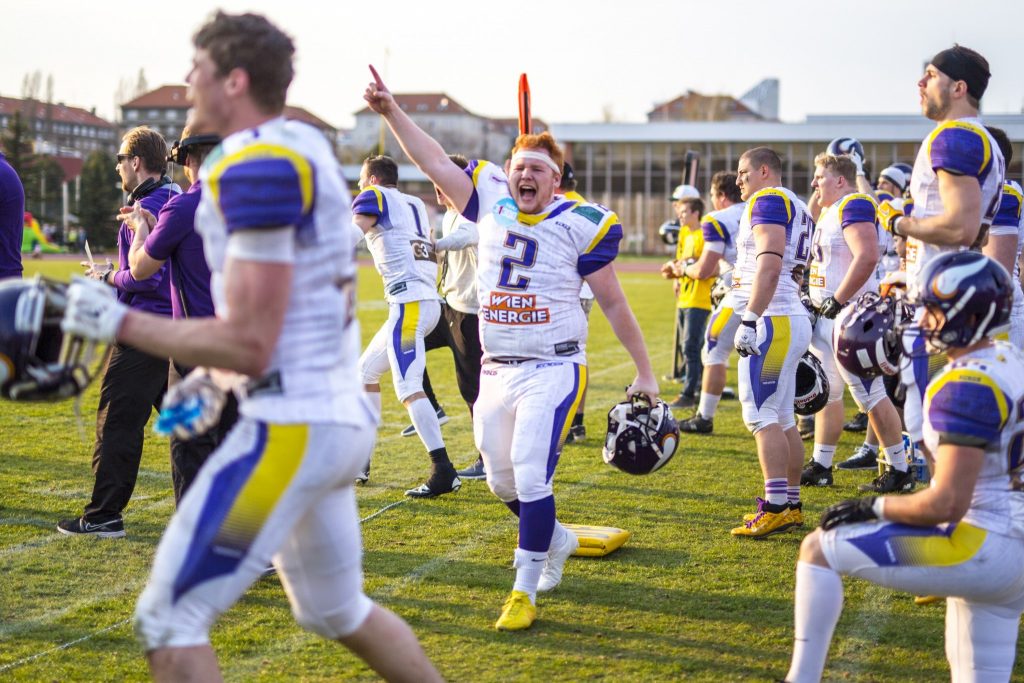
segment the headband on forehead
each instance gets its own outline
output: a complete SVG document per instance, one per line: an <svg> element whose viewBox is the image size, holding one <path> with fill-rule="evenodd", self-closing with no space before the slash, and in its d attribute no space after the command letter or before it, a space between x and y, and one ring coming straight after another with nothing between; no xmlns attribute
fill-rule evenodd
<svg viewBox="0 0 1024 683"><path fill-rule="evenodd" d="M548 166L553 171L557 174L561 174L561 168L547 155L543 153L527 150L521 150L514 153L512 157L513 162L519 159L529 159L542 162Z"/></svg>
<svg viewBox="0 0 1024 683"><path fill-rule="evenodd" d="M988 85L990 74L988 68L974 59L958 46L938 52L930 63L943 73L955 81L961 80L966 83L969 94L976 99L981 99Z"/></svg>

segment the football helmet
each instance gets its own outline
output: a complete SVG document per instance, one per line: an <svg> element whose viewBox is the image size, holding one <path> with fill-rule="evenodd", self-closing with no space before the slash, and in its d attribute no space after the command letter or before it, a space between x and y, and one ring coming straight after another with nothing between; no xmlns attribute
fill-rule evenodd
<svg viewBox="0 0 1024 683"><path fill-rule="evenodd" d="M680 227L679 220L670 220L663 223L659 228L659 235L663 242L668 245L674 245L678 243L678 238Z"/></svg>
<svg viewBox="0 0 1024 683"><path fill-rule="evenodd" d="M608 428L603 449L603 458L605 462L627 473L636 475L649 474L663 467L673 456L677 449L679 440L679 428L667 404L659 400L653 406L648 396L636 393L632 399L615 405L608 413Z"/></svg>
<svg viewBox="0 0 1024 683"><path fill-rule="evenodd" d="M862 145L857 139L846 137L840 137L831 141L827 148L827 152L834 156L841 156L845 155L852 156L856 156L862 163L865 159L865 153Z"/></svg>
<svg viewBox="0 0 1024 683"><path fill-rule="evenodd" d="M965 347L1008 330L1013 294L1012 280L1006 269L996 261L978 252L962 251L941 254L933 259L922 272L920 292L910 303L926 308L926 313L920 324L922 334L931 350L943 351L949 348Z"/></svg>
<svg viewBox="0 0 1024 683"><path fill-rule="evenodd" d="M55 401L79 395L89 384L98 370L96 343L63 334L60 326L66 304L66 285L38 277L33 280L11 279L0 282L0 398L22 401Z"/></svg>
<svg viewBox="0 0 1024 683"><path fill-rule="evenodd" d="M883 375L896 375L899 370L902 348L900 331L902 326L910 317L910 311L903 303L890 296L882 296L870 291L861 295L854 303L852 309L836 330L834 342L837 360L850 373L861 378L868 379Z"/></svg>
<svg viewBox="0 0 1024 683"><path fill-rule="evenodd" d="M796 374L794 405L794 412L803 416L810 416L818 412L827 404L830 388L828 378L819 360L809 352L805 352L798 363Z"/></svg>

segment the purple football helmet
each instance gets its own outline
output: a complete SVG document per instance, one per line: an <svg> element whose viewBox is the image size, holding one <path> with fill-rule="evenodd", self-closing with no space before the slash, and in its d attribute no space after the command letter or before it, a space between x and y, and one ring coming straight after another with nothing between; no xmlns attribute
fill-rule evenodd
<svg viewBox="0 0 1024 683"><path fill-rule="evenodd" d="M603 461L625 472L636 475L648 474L661 468L673 457L679 442L679 428L667 404L659 400L652 406L649 398L642 394L635 394L631 401L625 401L613 406L608 415L608 426L603 453Z"/></svg>
<svg viewBox="0 0 1024 683"><path fill-rule="evenodd" d="M925 268L922 274L919 294L911 303L925 308L930 315L926 315L920 326L928 347L933 350L942 351L950 348L965 347L1008 330L1013 296L1012 280L1005 268L996 261L978 252L961 251L942 254L934 258Z"/></svg>
<svg viewBox="0 0 1024 683"><path fill-rule="evenodd" d="M902 348L899 327L910 315L903 304L888 296L882 297L874 292L865 292L854 303L851 311L834 332L834 344L838 362L853 375L867 379L883 375L894 375L898 373Z"/></svg>
<svg viewBox="0 0 1024 683"><path fill-rule="evenodd" d="M0 398L21 401L55 401L78 395L86 388L96 374L96 344L79 338L63 335L60 326L66 304L65 291L66 285L37 277L33 280L10 279L0 282Z"/></svg>

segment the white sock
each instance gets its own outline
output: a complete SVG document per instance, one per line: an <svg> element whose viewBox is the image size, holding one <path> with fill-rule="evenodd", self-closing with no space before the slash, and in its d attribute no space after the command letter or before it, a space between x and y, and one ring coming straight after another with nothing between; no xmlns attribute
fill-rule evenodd
<svg viewBox="0 0 1024 683"><path fill-rule="evenodd" d="M863 444L863 447L868 449L873 454L877 455L878 451L878 445L868 443L866 440Z"/></svg>
<svg viewBox="0 0 1024 683"><path fill-rule="evenodd" d="M416 400L407 407L412 423L416 427L417 433L428 452L443 448L445 445L441 434L441 430L435 410L428 399L424 397Z"/></svg>
<svg viewBox="0 0 1024 683"><path fill-rule="evenodd" d="M843 596L842 580L838 573L829 568L805 562L799 561L796 568L795 613L795 635L793 655L790 668L785 680L791 683L819 682L821 678L832 636L842 610Z"/></svg>
<svg viewBox="0 0 1024 683"><path fill-rule="evenodd" d="M884 448L886 459L895 469L901 472L906 472L908 469L908 464L906 452L902 440L895 445Z"/></svg>
<svg viewBox="0 0 1024 683"><path fill-rule="evenodd" d="M547 553L527 551L521 548L516 548L515 553L514 567L516 568L516 575L513 590L520 591L528 594L532 603L536 602L537 587L544 567L547 560Z"/></svg>
<svg viewBox="0 0 1024 683"><path fill-rule="evenodd" d="M714 395L707 392L702 392L700 396L697 413L703 418L708 420L713 419L719 403L721 399L721 395Z"/></svg>
<svg viewBox="0 0 1024 683"><path fill-rule="evenodd" d="M836 445L828 445L815 443L813 447L812 459L817 462L822 466L827 468L832 466L834 456L836 449Z"/></svg>

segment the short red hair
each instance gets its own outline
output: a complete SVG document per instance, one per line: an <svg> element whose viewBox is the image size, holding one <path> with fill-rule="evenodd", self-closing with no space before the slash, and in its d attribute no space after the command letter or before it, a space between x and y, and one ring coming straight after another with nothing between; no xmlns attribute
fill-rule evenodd
<svg viewBox="0 0 1024 683"><path fill-rule="evenodd" d="M549 131L538 134L519 134L512 149L512 155L521 150L534 149L540 149L546 151L560 170L564 167L564 153Z"/></svg>

